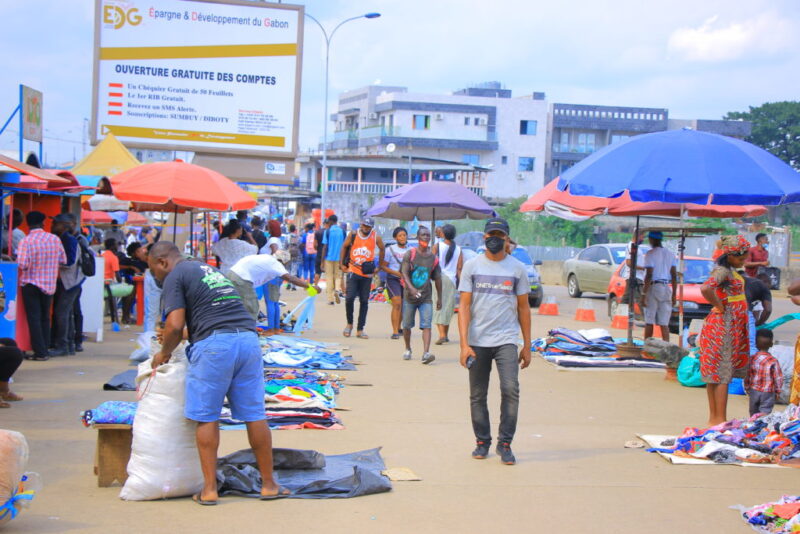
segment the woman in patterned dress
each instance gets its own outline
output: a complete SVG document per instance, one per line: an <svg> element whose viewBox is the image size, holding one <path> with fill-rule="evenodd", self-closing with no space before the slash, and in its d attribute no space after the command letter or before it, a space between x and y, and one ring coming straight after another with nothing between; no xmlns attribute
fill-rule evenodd
<svg viewBox="0 0 800 534"><path fill-rule="evenodd" d="M723 236L722 241L722 254L717 261L717 265L701 289L703 295L713 307L711 312L706 318L702 329L699 343L700 353L700 370L703 379L706 383L709 406L709 417L708 426L714 426L727 421L728 384L735 377L745 377L749 361L748 308L744 291L744 279L735 271L743 266L750 244L743 236Z"/></svg>

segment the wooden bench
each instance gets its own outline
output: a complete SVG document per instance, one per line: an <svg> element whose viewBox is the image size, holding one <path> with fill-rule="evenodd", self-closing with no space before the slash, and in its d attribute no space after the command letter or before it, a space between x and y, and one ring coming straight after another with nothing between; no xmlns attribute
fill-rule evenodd
<svg viewBox="0 0 800 534"><path fill-rule="evenodd" d="M109 487L116 481L123 485L127 478L127 465L131 456L132 426L125 424L93 424L92 427L98 430L95 460L94 472L98 479L98 487Z"/></svg>

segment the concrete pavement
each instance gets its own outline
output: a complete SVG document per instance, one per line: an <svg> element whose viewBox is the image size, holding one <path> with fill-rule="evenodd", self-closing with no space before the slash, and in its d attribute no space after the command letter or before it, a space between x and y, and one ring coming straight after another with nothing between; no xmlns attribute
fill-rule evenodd
<svg viewBox="0 0 800 534"><path fill-rule="evenodd" d="M328 532L562 531L573 532L690 532L749 531L729 505L761 503L796 491L796 473L788 469L750 469L726 466L673 466L641 450L622 448L637 433L675 434L687 426L701 425L706 416L705 392L665 381L660 371L560 371L538 358L520 375L522 394L518 432L513 444L519 465L503 467L494 453L485 461L473 460L466 371L459 366L457 343L435 348L436 362L429 366L420 365L421 341L417 330L414 334L415 361L402 361L402 341L389 340L389 304L372 303L366 330L371 340L347 340L360 370L344 374L371 387L345 387L339 399L346 431L274 431L275 446L313 449L333 454L381 446L388 467L409 467L424 479L420 482L398 482L391 493L354 499L258 501L226 497L220 506L203 509L187 499L141 503L120 502L117 488L98 488L92 472L95 432L81 427L77 413L109 399L134 400L134 393L102 392L101 383L126 367L133 332L109 333L106 344L86 343L87 353L45 362L25 362L17 374L15 390L27 399L0 413L0 427L23 431L32 447L29 470L41 473L45 487L30 509L5 526L5 532L70 533L164 532L179 533L321 530ZM319 304L311 338L341 342L344 307ZM560 296L561 317L533 316L534 336L542 335L553 326L582 327L572 321L577 300L568 298L563 287L546 287L546 293ZM244 431L222 432L221 455L248 446ZM490 408L495 428L500 405L496 379L491 384ZM730 416L746 416L746 398L731 398ZM779 330L779 339L792 340L798 329L790 324ZM608 326L603 300L597 300L598 325ZM285 295L291 306L302 294L298 292Z"/></svg>

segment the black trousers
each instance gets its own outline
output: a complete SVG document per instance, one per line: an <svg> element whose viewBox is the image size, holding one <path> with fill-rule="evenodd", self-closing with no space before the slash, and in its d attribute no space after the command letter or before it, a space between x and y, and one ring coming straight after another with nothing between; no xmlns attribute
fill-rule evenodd
<svg viewBox="0 0 800 534"><path fill-rule="evenodd" d="M80 286L66 290L59 279L53 303L54 313L54 322L52 340L54 347L59 350L66 350L74 346L75 331L74 316L74 306L76 298L79 296Z"/></svg>
<svg viewBox="0 0 800 534"><path fill-rule="evenodd" d="M366 277L350 273L348 276L346 287L346 296L345 307L347 324L352 325L353 321L355 303L355 299L358 298L360 303L357 327L357 331L362 331L365 326L368 311L369 295L371 286L372 276Z"/></svg>
<svg viewBox="0 0 800 534"><path fill-rule="evenodd" d="M50 343L50 314L52 301L53 297L44 293L40 288L32 284L26 284L21 287L23 301L25 306L30 336L31 345L35 356L47 356Z"/></svg>
<svg viewBox="0 0 800 534"><path fill-rule="evenodd" d="M79 286L73 309L74 333L74 345L78 347L82 346L83 340L83 317L80 299L82 294L82 286Z"/></svg>
<svg viewBox="0 0 800 534"><path fill-rule="evenodd" d="M11 377L20 365L23 359L23 353L17 346L16 342L12 339L8 338L0 338L0 382L8 382Z"/></svg>

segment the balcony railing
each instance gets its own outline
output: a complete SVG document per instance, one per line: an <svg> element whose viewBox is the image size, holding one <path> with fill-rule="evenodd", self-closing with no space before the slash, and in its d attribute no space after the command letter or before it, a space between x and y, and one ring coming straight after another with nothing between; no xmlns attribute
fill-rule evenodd
<svg viewBox="0 0 800 534"><path fill-rule="evenodd" d="M564 143L554 143L552 147L553 152L560 153L575 153L590 154L596 151L597 147L590 145L579 145Z"/></svg>
<svg viewBox="0 0 800 534"><path fill-rule="evenodd" d="M361 193L385 195L400 187L407 185L405 182L400 183L353 181L327 181L327 191L331 192L350 193ZM459 183L474 193L480 196L484 194L484 180L478 177L467 176L455 180Z"/></svg>

